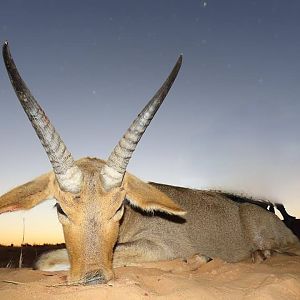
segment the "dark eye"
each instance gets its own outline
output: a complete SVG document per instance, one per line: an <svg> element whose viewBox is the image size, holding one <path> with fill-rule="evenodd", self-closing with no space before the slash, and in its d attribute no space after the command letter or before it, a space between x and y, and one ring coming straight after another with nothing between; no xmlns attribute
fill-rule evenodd
<svg viewBox="0 0 300 300"><path fill-rule="evenodd" d="M117 209L116 213L117 213L122 210L124 206L122 202L122 205Z"/></svg>
<svg viewBox="0 0 300 300"><path fill-rule="evenodd" d="M59 203L56 203L55 206L57 210L58 213L67 217L66 213L64 212Z"/></svg>

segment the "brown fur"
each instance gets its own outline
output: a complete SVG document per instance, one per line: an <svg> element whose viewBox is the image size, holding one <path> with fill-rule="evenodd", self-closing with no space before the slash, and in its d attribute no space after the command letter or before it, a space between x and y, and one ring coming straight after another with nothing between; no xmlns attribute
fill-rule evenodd
<svg viewBox="0 0 300 300"><path fill-rule="evenodd" d="M219 257L229 262L235 262L250 257L263 257L259 254L293 245L298 247L297 239L275 215L253 204L234 202L221 193L188 189L153 183L146 183L126 172L121 187L112 189L108 192L103 189L99 174L105 162L95 158L85 158L75 162L83 173L84 177L80 193L76 194L62 191L59 187L52 172L39 177L35 180L16 188L0 197L0 212L6 212L10 206L16 209L28 209L51 197L56 198L59 204L58 217L62 224L68 253L61 258L49 255L43 256L37 264L37 268L46 269L45 265L50 265L69 257L71 267L68 280L85 283L94 282L105 282L113 278L113 266L133 264L145 261L154 261L180 257L185 258L197 253L212 258Z"/></svg>

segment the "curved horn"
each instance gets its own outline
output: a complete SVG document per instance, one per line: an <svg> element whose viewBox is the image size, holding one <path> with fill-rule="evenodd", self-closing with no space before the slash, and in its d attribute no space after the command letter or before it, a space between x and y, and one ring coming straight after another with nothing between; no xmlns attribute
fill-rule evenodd
<svg viewBox="0 0 300 300"><path fill-rule="evenodd" d="M3 56L7 71L11 82L16 94L39 138L48 156L51 163L58 182L62 190L77 194L80 190L83 177L81 170L75 165L74 160L71 154L67 149L64 143L44 112L31 93L22 79L11 56L8 44L6 41L3 46Z"/></svg>
<svg viewBox="0 0 300 300"><path fill-rule="evenodd" d="M177 76L182 63L182 55L180 55L173 69L168 77L161 87L137 117L121 139L110 155L106 163L101 170L101 178L105 189L109 190L114 187L120 186L128 164L131 157L139 141L165 98Z"/></svg>

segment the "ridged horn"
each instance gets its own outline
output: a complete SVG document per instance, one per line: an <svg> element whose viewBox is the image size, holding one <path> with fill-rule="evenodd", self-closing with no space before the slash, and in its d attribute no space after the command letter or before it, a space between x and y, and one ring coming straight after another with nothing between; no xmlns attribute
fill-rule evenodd
<svg viewBox="0 0 300 300"><path fill-rule="evenodd" d="M165 98L176 78L182 64L182 55L180 55L173 69L167 79L133 122L116 146L110 155L106 163L101 170L101 179L104 186L105 190L110 190L111 188L120 186L122 182L129 161L139 141Z"/></svg>
<svg viewBox="0 0 300 300"><path fill-rule="evenodd" d="M83 178L83 175L80 169L76 166L73 158L71 154L67 149L64 143L43 110L32 95L30 91L21 77L14 62L9 49L8 42L5 42L3 46L3 56L6 67L11 83L20 102L40 140L48 156L51 163L59 185L62 190L73 193L77 193L80 191Z"/></svg>

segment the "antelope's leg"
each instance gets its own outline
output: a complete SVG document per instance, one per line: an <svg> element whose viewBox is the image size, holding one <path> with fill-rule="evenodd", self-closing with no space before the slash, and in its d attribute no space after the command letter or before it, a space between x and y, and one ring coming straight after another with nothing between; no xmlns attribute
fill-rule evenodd
<svg viewBox="0 0 300 300"><path fill-rule="evenodd" d="M168 255L168 249L163 249L166 248L156 244L149 240L142 239L131 242L123 243L118 244L115 249L113 259L113 267L118 267L128 265L133 265L138 263L162 260L173 258Z"/></svg>
<svg viewBox="0 0 300 300"><path fill-rule="evenodd" d="M53 272L56 271L70 270L70 264L68 254L66 249L57 249L59 250L55 250L48 252L44 253L38 257L37 261L34 264L33 268L37 270Z"/></svg>

